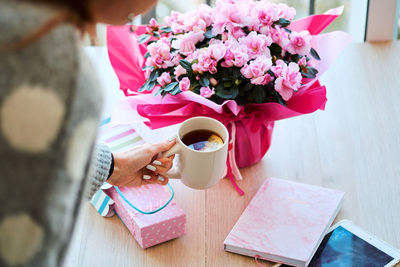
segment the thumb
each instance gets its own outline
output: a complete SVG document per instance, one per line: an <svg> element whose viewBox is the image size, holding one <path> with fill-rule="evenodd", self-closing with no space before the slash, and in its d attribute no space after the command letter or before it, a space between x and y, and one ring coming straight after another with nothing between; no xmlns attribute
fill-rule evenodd
<svg viewBox="0 0 400 267"><path fill-rule="evenodd" d="M168 150L174 146L176 142L176 140L175 138L171 140L169 139L159 143L154 144L152 147L154 154L157 154Z"/></svg>

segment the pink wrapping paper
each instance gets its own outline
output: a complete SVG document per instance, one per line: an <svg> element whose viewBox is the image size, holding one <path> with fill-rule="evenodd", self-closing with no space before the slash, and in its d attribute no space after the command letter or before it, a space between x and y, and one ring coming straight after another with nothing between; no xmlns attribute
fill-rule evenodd
<svg viewBox="0 0 400 267"><path fill-rule="evenodd" d="M326 88L320 84L317 78L326 70L341 51L351 40L350 36L343 32L334 32L318 35L327 26L340 14L343 8L341 7L329 11L322 15L315 15L295 21L289 27L294 30L309 30L312 35L312 45L318 52L321 57L321 61L313 61L319 72L316 79L303 80L304 86L298 90L288 102L286 107L276 103L253 104L244 106L237 105L235 101L229 100L220 105L191 92L184 92L174 96L167 95L163 100L160 96L155 97L147 92L143 94L137 91L144 82L144 76L139 80L138 75L144 75L141 69L143 62L144 46L140 45L134 41L135 34L131 34L128 27L108 27L108 49L111 63L121 83L121 88L128 97L122 100L112 117L112 124L129 124L141 120L154 129L179 123L194 116L207 116L217 119L226 125L230 131L234 123L237 137L231 149L234 149L235 161L239 168L249 166L260 161L270 147L274 121L314 112L319 109L324 110L326 101ZM143 32L143 27L138 30Z"/></svg>
<svg viewBox="0 0 400 267"><path fill-rule="evenodd" d="M127 204L113 187L107 190L107 194L115 201L114 207L115 211L142 248L147 248L167 241L183 235L186 221L186 215L173 199L165 208L153 214L144 214L137 211ZM165 187L155 184L151 184L139 187L121 187L120 190L127 199L135 206L144 211L151 211L156 209L166 203L170 197L170 192L167 192Z"/></svg>

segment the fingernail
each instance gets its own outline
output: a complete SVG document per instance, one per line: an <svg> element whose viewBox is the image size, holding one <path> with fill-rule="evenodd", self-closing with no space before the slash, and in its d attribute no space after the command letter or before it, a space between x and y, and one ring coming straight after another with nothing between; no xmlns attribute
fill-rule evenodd
<svg viewBox="0 0 400 267"><path fill-rule="evenodd" d="M155 165L162 166L162 163L160 161L156 160L154 160L153 163Z"/></svg>
<svg viewBox="0 0 400 267"><path fill-rule="evenodd" d="M176 136L174 136L169 138L168 137L168 141L172 142L173 141L176 139Z"/></svg>
<svg viewBox="0 0 400 267"><path fill-rule="evenodd" d="M155 167L151 165L147 165L146 167L147 169L152 171L156 171L156 167Z"/></svg>
<svg viewBox="0 0 400 267"><path fill-rule="evenodd" d="M151 176L147 175L143 175L143 179L147 180L151 179Z"/></svg>
<svg viewBox="0 0 400 267"><path fill-rule="evenodd" d="M160 176L158 178L159 181L163 182L165 180L164 177Z"/></svg>

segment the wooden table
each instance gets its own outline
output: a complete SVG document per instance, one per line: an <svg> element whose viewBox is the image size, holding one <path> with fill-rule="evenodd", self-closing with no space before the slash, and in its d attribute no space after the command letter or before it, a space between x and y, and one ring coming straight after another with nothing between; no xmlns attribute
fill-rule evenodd
<svg viewBox="0 0 400 267"><path fill-rule="evenodd" d="M223 252L223 241L259 187L266 178L272 176L346 191L344 205L336 220L348 219L396 247L400 248L400 64L400 42L374 44L350 44L322 79L328 90L328 102L325 111L277 122L270 150L261 162L251 167L242 169L244 180L237 183L246 193L241 198L232 187L229 181L223 179L216 187L203 191L197 191L187 188L178 181L170 181L176 192L175 199L187 214L186 234L182 237L145 250L141 249L129 232L117 217L107 219L100 217L96 211L89 203L85 203L64 266L199 266L256 266L253 258ZM268 266L273 263L263 262Z"/></svg>

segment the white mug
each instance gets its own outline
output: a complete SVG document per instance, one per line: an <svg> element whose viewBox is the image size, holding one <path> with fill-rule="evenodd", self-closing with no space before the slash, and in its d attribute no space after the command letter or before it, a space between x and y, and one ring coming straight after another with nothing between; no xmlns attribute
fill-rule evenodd
<svg viewBox="0 0 400 267"><path fill-rule="evenodd" d="M168 157L174 154L179 154L178 167L171 170L169 177L174 178L181 179L182 183L191 188L196 189L205 189L217 184L224 175L226 166L229 138L229 133L225 126L217 120L207 117L193 117L183 122L178 129L177 142L171 149L163 153L162 152L162 157ZM223 145L216 150L208 151L198 151L190 148L182 142L182 137L186 134L196 130L208 130L218 134L223 139Z"/></svg>

